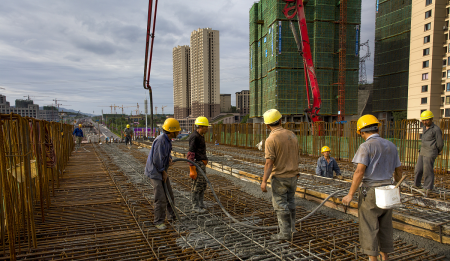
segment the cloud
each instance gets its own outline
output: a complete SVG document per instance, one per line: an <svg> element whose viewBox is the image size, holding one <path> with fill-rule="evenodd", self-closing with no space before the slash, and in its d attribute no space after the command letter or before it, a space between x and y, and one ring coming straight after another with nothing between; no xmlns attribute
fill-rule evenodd
<svg viewBox="0 0 450 261"><path fill-rule="evenodd" d="M36 103L42 105L51 104L55 98L67 101L68 108L90 112L100 113L102 109L106 112L109 108L99 106L117 105L134 106L138 103L143 111L143 102L148 93L142 86L147 19L148 1L140 0L131 1L107 0L52 1L48 0L33 1L29 0L3 0L0 12L0 86L4 86L5 90L0 89L0 93L5 95L11 103L25 95L50 96L36 99ZM164 110L173 114L172 59L172 48L178 45L188 45L192 30L209 27L220 31L220 43L221 93L230 93L234 104L234 93L248 88L248 21L249 9L255 0L235 0L217 1L203 0L189 1L175 0L173 1L159 1L157 16L151 77L155 106L169 106ZM363 0L363 19L361 41L374 36L374 17L374 5L372 1ZM366 62L367 72L373 72L373 62ZM127 108L129 113L134 108ZM372 50L374 45L371 39Z"/></svg>

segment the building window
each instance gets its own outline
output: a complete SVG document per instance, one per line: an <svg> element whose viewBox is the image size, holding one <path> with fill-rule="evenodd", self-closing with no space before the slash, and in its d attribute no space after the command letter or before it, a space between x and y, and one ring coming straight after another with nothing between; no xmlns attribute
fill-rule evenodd
<svg viewBox="0 0 450 261"><path fill-rule="evenodd" d="M447 78L450 78L450 70L447 70Z"/></svg>
<svg viewBox="0 0 450 261"><path fill-rule="evenodd" d="M423 49L423 56L431 54L430 53L430 48L425 48L427 49ZM450 57L449 58L450 60Z"/></svg>
<svg viewBox="0 0 450 261"><path fill-rule="evenodd" d="M428 10L430 11L425 12L425 19L431 17L432 13L432 10Z"/></svg>
<svg viewBox="0 0 450 261"><path fill-rule="evenodd" d="M446 86L446 91L450 91L450 83L447 83Z"/></svg>
<svg viewBox="0 0 450 261"><path fill-rule="evenodd" d="M432 5L432 0L426 0L426 6L430 5L431 3Z"/></svg>
<svg viewBox="0 0 450 261"><path fill-rule="evenodd" d="M441 106L443 106L445 101L445 97L441 97Z"/></svg>
<svg viewBox="0 0 450 261"><path fill-rule="evenodd" d="M422 76L422 80L428 80L428 73L423 73Z"/></svg>
<svg viewBox="0 0 450 261"><path fill-rule="evenodd" d="M430 35L426 36L424 38L424 44L427 43L431 42L430 41Z"/></svg>
<svg viewBox="0 0 450 261"><path fill-rule="evenodd" d="M427 97L423 97L425 98L421 98L421 104L427 104Z"/></svg>
<svg viewBox="0 0 450 261"><path fill-rule="evenodd" d="M447 59L444 59L443 62L443 67L446 67L447 61Z"/></svg>
<svg viewBox="0 0 450 261"><path fill-rule="evenodd" d="M450 109L445 109L445 117L450 117Z"/></svg>
<svg viewBox="0 0 450 261"><path fill-rule="evenodd" d="M428 23L424 25L424 31L425 31L431 30L431 23Z"/></svg>
<svg viewBox="0 0 450 261"><path fill-rule="evenodd" d="M445 104L448 104L446 105L450 104L450 96L446 96Z"/></svg>
<svg viewBox="0 0 450 261"><path fill-rule="evenodd" d="M427 92L428 90L428 85L423 85L422 88L422 92Z"/></svg>
<svg viewBox="0 0 450 261"><path fill-rule="evenodd" d="M446 72L444 72L446 71L442 72L442 78L446 78Z"/></svg>
<svg viewBox="0 0 450 261"><path fill-rule="evenodd" d="M428 68L429 66L429 60L425 61L423 61L423 68Z"/></svg>

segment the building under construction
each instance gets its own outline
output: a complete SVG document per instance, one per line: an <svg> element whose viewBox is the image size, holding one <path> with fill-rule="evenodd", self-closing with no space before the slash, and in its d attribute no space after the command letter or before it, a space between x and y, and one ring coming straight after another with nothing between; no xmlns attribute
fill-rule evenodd
<svg viewBox="0 0 450 261"><path fill-rule="evenodd" d="M304 109L308 107L302 58L297 51L297 46L292 32L289 27L289 22L283 13L285 2L276 0L262 0L253 4L250 10L249 68L250 72L250 118L261 117L266 110L273 108L277 109L284 115L293 117L288 120L295 121L302 120ZM322 100L322 107L320 113L326 121L335 119L338 114L339 64L339 31L340 9L339 1L320 0L306 2L305 12L311 48ZM347 5L346 48L346 60L345 109L345 115L352 115L357 114L359 55L359 34L361 18L361 0L348 0ZM292 20L297 30L298 26L297 20Z"/></svg>
<svg viewBox="0 0 450 261"><path fill-rule="evenodd" d="M375 48L374 73L373 100L373 112L378 112L377 116L382 119L390 119L390 115L384 112L401 111L407 111L408 89L410 46L411 20L411 0L382 0L377 2L376 7Z"/></svg>

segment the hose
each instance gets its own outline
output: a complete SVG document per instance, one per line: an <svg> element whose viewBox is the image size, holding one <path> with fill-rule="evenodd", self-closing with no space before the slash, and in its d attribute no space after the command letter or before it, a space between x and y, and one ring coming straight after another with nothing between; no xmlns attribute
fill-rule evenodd
<svg viewBox="0 0 450 261"><path fill-rule="evenodd" d="M234 222L239 225L252 229L264 230L273 229L277 229L279 226L267 226L261 227L249 225L242 222L234 218L224 207L220 201L204 171L194 162L190 160L186 159L177 158L172 161L174 163L178 161L183 161L188 162L194 165L197 169L204 177L213 194L216 201L224 213ZM299 223L305 220L311 216L316 212L327 202L329 198L343 191L348 189L344 189L335 192L331 194L318 206L311 212L307 215L302 218L295 221L295 223ZM164 181L164 186L165 192L174 212L175 212L177 219L180 220L177 212L176 211L175 206L168 192L167 186Z"/></svg>

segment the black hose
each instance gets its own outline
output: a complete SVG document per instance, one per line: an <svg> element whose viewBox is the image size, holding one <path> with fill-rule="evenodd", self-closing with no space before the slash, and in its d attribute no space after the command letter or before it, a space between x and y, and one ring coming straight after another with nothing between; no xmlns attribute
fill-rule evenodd
<svg viewBox="0 0 450 261"><path fill-rule="evenodd" d="M203 175L215 198L218 204L222 210L231 220L237 224L248 228L255 229L263 230L272 229L277 229L279 226L267 226L261 227L249 225L242 222L238 220L231 216L223 206L216 194L210 182L205 173L196 163L192 161L187 159L177 158L171 162L183 161L188 162L194 165L199 172ZM311 212L307 215L300 219L294 222L297 223L301 222L312 216L316 212L327 202L329 198L347 189L343 189L335 192L331 194L318 206ZM171 198L166 185L164 182L164 187L166 194L178 220L180 220L176 211L175 206Z"/></svg>
<svg viewBox="0 0 450 261"><path fill-rule="evenodd" d="M166 194L166 196L168 199L173 211L174 211L175 215L177 219L177 220L181 221L180 217L179 217L178 213L175 208L175 205L168 190L166 182L163 180L164 189Z"/></svg>

